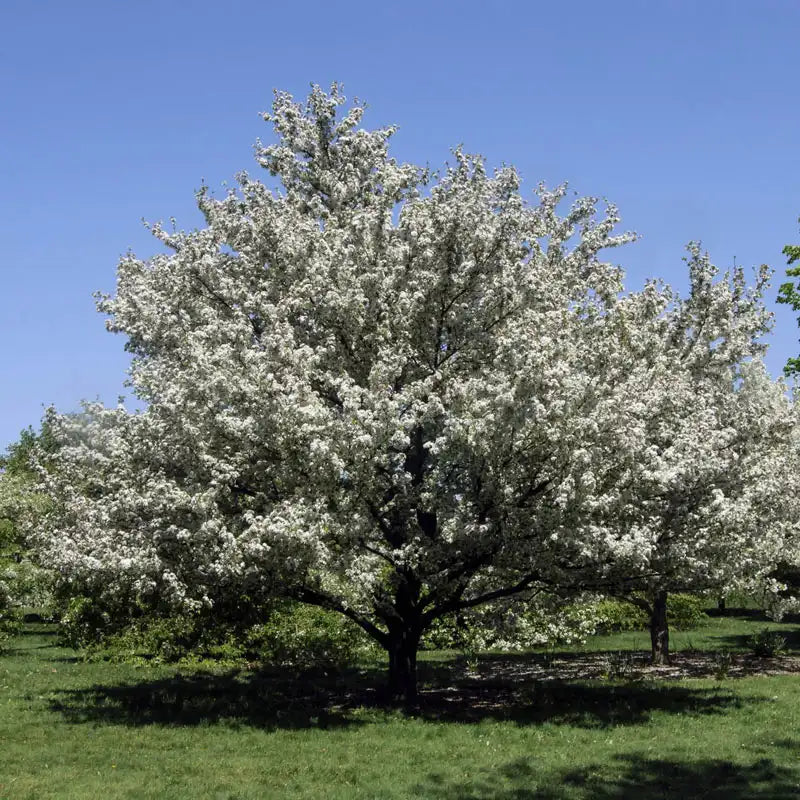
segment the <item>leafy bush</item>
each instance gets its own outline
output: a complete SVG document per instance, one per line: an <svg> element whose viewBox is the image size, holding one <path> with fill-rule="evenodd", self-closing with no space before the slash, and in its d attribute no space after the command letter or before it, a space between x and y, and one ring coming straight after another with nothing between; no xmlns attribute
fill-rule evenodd
<svg viewBox="0 0 800 800"><path fill-rule="evenodd" d="M21 630L21 620L19 611L14 605L12 588L14 574L11 570L2 568L0 563L0 652L4 651L10 639Z"/></svg>
<svg viewBox="0 0 800 800"><path fill-rule="evenodd" d="M755 656L763 658L771 658L780 654L785 651L787 642L785 638L779 632L765 628L753 635L748 640L748 646Z"/></svg>
<svg viewBox="0 0 800 800"><path fill-rule="evenodd" d="M731 653L727 651L721 651L714 654L715 673L715 679L719 680L723 680L729 676L730 670L733 663L733 659Z"/></svg>
<svg viewBox="0 0 800 800"><path fill-rule="evenodd" d="M142 662L162 663L193 662L208 659L224 662L234 662L243 659L242 647L235 640L235 635L229 626L210 624L206 615L176 614L169 616L145 616L134 620L122 629L111 633L99 641L96 646L88 648L90 657L137 663Z"/></svg>
<svg viewBox="0 0 800 800"><path fill-rule="evenodd" d="M93 598L82 596L69 598L66 609L61 616L59 627L59 642L64 646L79 649L98 645L114 629L110 612Z"/></svg>
<svg viewBox="0 0 800 800"><path fill-rule="evenodd" d="M9 640L20 632L22 624L22 607L27 606L46 606L51 597L49 589L52 582L48 573L27 561L7 552L0 552L0 653L7 648ZM48 611L47 607L41 610Z"/></svg>
<svg viewBox="0 0 800 800"><path fill-rule="evenodd" d="M14 610L0 611L0 653L4 653L7 648L9 641L20 632L22 623L19 614Z"/></svg>
<svg viewBox="0 0 800 800"><path fill-rule="evenodd" d="M38 566L30 560L25 557L13 564L10 585L10 591L13 597L13 603L16 607L35 608L42 616L49 617L56 615L56 610L54 594L54 578L52 572Z"/></svg>
<svg viewBox="0 0 800 800"><path fill-rule="evenodd" d="M373 647L370 640L359 628L339 614L316 607L297 603L285 603L274 610L265 623L255 626L249 630L244 641L245 650L248 656L254 656L265 663L302 668L317 666L338 666L349 663L368 653Z"/></svg>
<svg viewBox="0 0 800 800"><path fill-rule="evenodd" d="M597 603L594 610L597 617L597 633L608 633L647 629L649 625L649 617L643 609L627 601L610 598L606 598Z"/></svg>
<svg viewBox="0 0 800 800"><path fill-rule="evenodd" d="M38 478L31 465L32 452L40 445L46 450L53 446L48 433L37 434L31 429L22 432L19 442L10 445L5 453L0 455L0 581L4 585L0 589L0 611L3 607L12 608L32 607L49 617L53 610L53 574L37 565L31 554L28 537L51 507L50 501L37 487Z"/></svg>
<svg viewBox="0 0 800 800"><path fill-rule="evenodd" d="M462 614L449 614L435 619L423 636L421 644L424 649L449 650L461 650L468 649L475 636L474 622Z"/></svg>
<svg viewBox="0 0 800 800"><path fill-rule="evenodd" d="M598 620L597 633L607 633L640 630L647 630L649 626L649 617L645 610L626 600L607 598L595 604L595 612ZM686 594L672 594L667 596L667 619L670 627L679 630L689 630L703 625L708 619L704 609L705 604L702 598Z"/></svg>
<svg viewBox="0 0 800 800"><path fill-rule="evenodd" d="M702 598L687 594L672 594L667 597L667 616L670 627L679 630L690 630L701 626L709 620L705 610L706 603Z"/></svg>
<svg viewBox="0 0 800 800"><path fill-rule="evenodd" d="M622 651L607 654L604 660L604 677L608 680L626 680L632 677L636 671L636 663L633 654Z"/></svg>
<svg viewBox="0 0 800 800"><path fill-rule="evenodd" d="M127 619L123 619L119 609L112 609L97 600L86 597L72 598L60 624L60 638L64 645L87 651L87 656L135 663L144 661L157 663L194 662L208 659L228 663L247 661L302 668L338 665L353 661L370 648L368 637L341 615L318 608L290 602L275 603L264 612L265 621L255 625L238 623L226 617L218 618L213 611L182 614L159 614L143 608L129 609Z"/></svg>

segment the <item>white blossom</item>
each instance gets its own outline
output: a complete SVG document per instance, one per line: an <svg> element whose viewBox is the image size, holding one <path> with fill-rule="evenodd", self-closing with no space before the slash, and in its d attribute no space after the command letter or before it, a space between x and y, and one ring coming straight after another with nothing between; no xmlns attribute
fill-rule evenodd
<svg viewBox="0 0 800 800"><path fill-rule="evenodd" d="M154 592L191 607L254 584L343 611L389 647L404 632L413 638L438 615L533 586L681 574L681 586L724 585L744 569L759 571L780 525L758 525L777 488L770 459L780 450L790 406L758 362L769 318L760 301L766 272L749 289L740 270L721 276L694 245L689 258L691 290L686 300L656 281L639 292L624 292L622 269L601 259L600 252L634 238L617 232L617 208L583 197L560 215L567 188L537 190L534 204L524 198L512 167L489 173L482 158L456 149L454 163L435 174L387 155L394 128L364 131L358 104L339 116L342 93L314 88L305 106L279 92L269 115L280 141L257 149L257 162L282 182L278 192L242 172L237 188L218 200L205 189L197 196L207 227L189 233L152 229L169 252L144 261L128 254L119 264L116 295L98 298L109 330L123 334L133 358L129 384L147 408L135 413L88 404L82 417L51 416L50 423L64 444L48 486L60 503L42 543L63 576L115 591Z"/></svg>

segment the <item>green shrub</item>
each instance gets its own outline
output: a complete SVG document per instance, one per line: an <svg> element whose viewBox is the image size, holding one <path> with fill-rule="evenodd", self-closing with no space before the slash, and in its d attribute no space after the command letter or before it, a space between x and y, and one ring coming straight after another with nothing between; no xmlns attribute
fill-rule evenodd
<svg viewBox="0 0 800 800"><path fill-rule="evenodd" d="M608 633L649 629L650 620L646 611L630 601L606 597L594 606L598 621L597 633ZM683 594L672 594L667 596L667 617L669 626L677 630L688 630L701 626L708 620L703 599L693 595Z"/></svg>
<svg viewBox="0 0 800 800"><path fill-rule="evenodd" d="M705 611L706 603L702 598L687 594L672 594L667 597L667 610L668 624L673 628L679 630L690 630L701 626L709 620Z"/></svg>
<svg viewBox="0 0 800 800"><path fill-rule="evenodd" d="M597 633L608 633L648 629L649 624L649 617L644 610L628 601L611 598L607 598L598 602L594 609L597 619Z"/></svg>
<svg viewBox="0 0 800 800"><path fill-rule="evenodd" d="M440 649L459 650L471 658L479 651L522 651L537 647L583 642L594 632L596 625L595 605L583 599L568 604L558 595L538 594L526 600L502 600L457 614L449 614L435 620L422 638L421 645L423 649Z"/></svg>
<svg viewBox="0 0 800 800"><path fill-rule="evenodd" d="M161 614L139 607L127 608L127 618L120 609L112 609L100 602L87 597L71 598L61 621L60 636L62 644L85 651L88 658L132 662L170 663L209 660L226 663L257 662L280 666L307 667L340 665L352 661L369 650L369 640L361 630L337 613L292 602L279 602L264 610L265 621L258 624L237 623L227 617L217 618L214 608L208 612Z"/></svg>
<svg viewBox="0 0 800 800"><path fill-rule="evenodd" d="M447 650L464 650L469 648L475 634L472 624L463 616L452 613L435 619L422 637L421 644L422 649Z"/></svg>
<svg viewBox="0 0 800 800"><path fill-rule="evenodd" d="M13 591L14 571L4 568L0 563L0 653L4 652L11 638L20 632L22 623L20 611L14 602Z"/></svg>
<svg viewBox="0 0 800 800"><path fill-rule="evenodd" d="M787 642L785 638L779 632L766 628L753 635L748 639L748 646L755 656L763 658L771 658L776 656L785 651Z"/></svg>
<svg viewBox="0 0 800 800"><path fill-rule="evenodd" d="M360 629L340 614L309 605L294 603L285 603L276 608L265 622L250 629L245 637L244 646L246 654L268 664L301 668L320 666L338 666L353 662L373 649L371 641Z"/></svg>
<svg viewBox="0 0 800 800"><path fill-rule="evenodd" d="M636 673L636 662L632 653L623 651L618 652L610 653L605 657L604 662L605 669L603 675L608 680L628 680Z"/></svg>
<svg viewBox="0 0 800 800"><path fill-rule="evenodd" d="M138 662L139 661L152 661L158 663L170 663L179 661L194 653L198 655L205 653L202 627L196 617L178 614L169 617L147 616L133 620L123 628L109 633L98 644L93 655L114 660Z"/></svg>
<svg viewBox="0 0 800 800"><path fill-rule="evenodd" d="M19 612L15 609L7 607L0 610L0 653L4 653L7 648L9 641L21 631L22 623Z"/></svg>
<svg viewBox="0 0 800 800"><path fill-rule="evenodd" d="M52 572L38 566L28 559L23 559L15 565L12 590L16 606L34 608L43 616L51 617L55 614L54 579Z"/></svg>
<svg viewBox="0 0 800 800"><path fill-rule="evenodd" d="M730 652L726 651L721 651L714 654L715 674L715 679L722 681L729 676L730 670L733 663L733 658Z"/></svg>
<svg viewBox="0 0 800 800"><path fill-rule="evenodd" d="M61 617L59 625L59 642L64 646L79 649L98 645L113 629L111 614L95 600L89 597L77 596L69 599L65 610Z"/></svg>
<svg viewBox="0 0 800 800"><path fill-rule="evenodd" d="M50 596L46 590L41 593L36 592L39 586L46 587L51 583L49 575L29 562L10 557L6 554L0 554L0 653L6 649L11 638L20 633L22 626L22 607L36 605L37 600L46 599Z"/></svg>
<svg viewBox="0 0 800 800"><path fill-rule="evenodd" d="M235 603L196 612L178 612L154 598L142 598L134 595L125 597L108 597L86 594L70 594L75 588L62 585L57 593L56 605L60 605L60 639L62 644L77 649L106 650L110 655L135 654L166 661L177 661L192 651L204 652L204 648L215 647L233 637L239 636L258 619L262 618L270 612L243 595Z"/></svg>

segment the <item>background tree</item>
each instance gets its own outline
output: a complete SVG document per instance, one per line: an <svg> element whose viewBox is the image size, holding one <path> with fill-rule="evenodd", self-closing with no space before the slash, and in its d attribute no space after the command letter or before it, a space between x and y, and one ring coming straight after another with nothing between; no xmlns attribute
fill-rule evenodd
<svg viewBox="0 0 800 800"><path fill-rule="evenodd" d="M155 596L185 608L210 607L228 597L261 593L281 595L339 612L357 624L388 651L391 692L415 700L416 656L421 635L438 618L506 598L590 579L598 585L613 577L606 566L628 563L638 582L646 575L647 525L619 525L620 508L634 513L631 470L642 449L623 447L661 407L688 398L682 376L637 367L674 296L655 283L640 293L623 294L621 270L600 260L600 251L632 239L613 234L619 218L611 205L602 217L591 198L577 199L565 217L556 212L566 190L539 191L537 205L525 203L512 168L488 174L481 159L455 151L455 163L436 174L389 158L386 146L395 129L362 130L360 105L338 114L344 99L335 85L328 95L316 86L304 106L278 93L270 115L280 143L256 149L259 163L282 182L278 193L242 173L238 188L219 201L202 190L197 197L207 227L188 233L152 230L170 251L144 262L128 255L119 263L117 294L98 299L110 330L124 334L133 359L129 383L148 407L137 414L90 404L82 417L47 416L59 444L57 469L43 476L59 510L41 537L44 553L67 580L93 584L98 592ZM651 469L665 473L688 466L652 457ZM674 452L691 458L690 444Z"/></svg>
<svg viewBox="0 0 800 800"><path fill-rule="evenodd" d="M615 496L621 503L614 513L622 536L636 539L636 561L627 555L618 563L609 562L604 567L610 580L619 579L619 593L646 609L651 621L652 652L655 663L668 661L667 595L671 592L725 591L744 581L752 582L772 570L790 524L796 522L783 501L789 478L795 417L783 383L772 381L760 360L765 348L761 341L772 321L762 301L769 273L763 266L753 287L748 288L741 268L721 275L696 245L689 246L690 291L685 299L660 293L665 307L643 306L628 319L638 336L623 367L647 400L629 409L637 424L619 444L618 463L625 465L626 473L612 473L612 481L621 481Z"/></svg>
<svg viewBox="0 0 800 800"><path fill-rule="evenodd" d="M51 575L38 567L32 558L27 531L35 529L48 507L48 500L38 489L38 477L34 467L34 451L39 449L38 461L45 462L52 451L53 440L45 425L38 434L31 427L21 432L19 440L9 446L5 454L0 455L0 633L16 630L21 606L42 606L50 599Z"/></svg>
<svg viewBox="0 0 800 800"><path fill-rule="evenodd" d="M792 280L783 283L780 287L777 302L790 305L794 311L800 310L800 282L796 283ZM783 249L783 254L787 256L788 267L786 271L786 276L793 279L800 278L800 266L790 266L800 261L800 245L786 245ZM787 376L800 373L800 358L788 358L784 371Z"/></svg>
<svg viewBox="0 0 800 800"><path fill-rule="evenodd" d="M641 549L647 565L646 573L638 580L635 571L623 564L623 594L649 613L653 662L666 663L669 658L669 632L667 624L668 593L749 591L772 572L783 551L788 533L798 519L782 501L786 492L793 413L787 398L760 363L743 367L740 384L730 391L726 403L718 399L715 406L704 408L698 392L686 400L702 407L683 422L705 416L705 425L685 440L686 427L675 425L673 442L661 451L660 457L671 460L690 442L694 453L684 454L683 463L675 461L675 472L664 482L641 481L637 490L641 505L638 517L649 529L648 544ZM708 424L709 410L718 417Z"/></svg>

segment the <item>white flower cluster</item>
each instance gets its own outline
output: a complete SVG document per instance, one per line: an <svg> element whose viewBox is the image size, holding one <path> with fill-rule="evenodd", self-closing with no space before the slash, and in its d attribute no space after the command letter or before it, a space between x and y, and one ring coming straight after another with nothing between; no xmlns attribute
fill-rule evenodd
<svg viewBox="0 0 800 800"><path fill-rule="evenodd" d="M600 259L600 252L633 239L616 233L617 209L583 197L561 216L566 189L537 189L538 203L525 202L513 168L488 174L482 158L455 151L455 162L438 174L388 157L391 129L364 131L358 104L341 116L342 93L314 88L305 105L278 93L270 115L280 143L256 148L258 162L283 183L279 192L242 173L237 190L218 200L204 190L197 197L208 226L186 234L152 228L169 252L144 261L128 255L119 263L116 295L98 298L110 330L124 334L133 357L129 383L147 408L137 413L91 404L80 417L50 414L49 425L61 443L56 468L43 476L56 503L40 540L49 561L66 578L115 592L154 593L193 607L256 586L340 610L382 642L396 635L414 637L437 616L541 586L715 587L767 571L795 519L779 515L794 419L782 385L771 381L758 360L770 319L761 302L766 271L748 288L741 272L719 274L695 245L689 249L690 291L685 299L655 281L636 293L624 292L621 269Z"/></svg>

